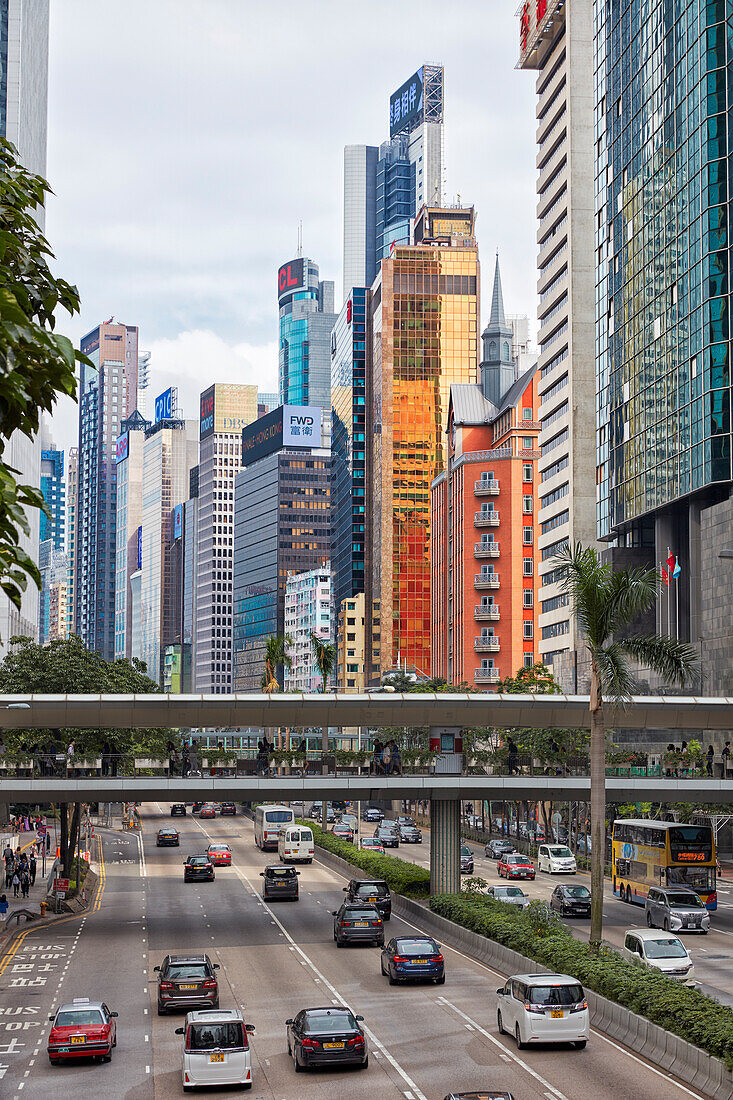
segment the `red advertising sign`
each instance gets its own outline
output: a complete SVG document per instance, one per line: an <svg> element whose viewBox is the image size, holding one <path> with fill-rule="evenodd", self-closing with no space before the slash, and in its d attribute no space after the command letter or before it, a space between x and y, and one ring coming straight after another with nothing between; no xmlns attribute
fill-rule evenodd
<svg viewBox="0 0 733 1100"><path fill-rule="evenodd" d="M522 10L520 25L520 39L522 53L526 49L529 35L530 25L530 5L529 0L525 0Z"/></svg>
<svg viewBox="0 0 733 1100"><path fill-rule="evenodd" d="M278 295L281 296L285 293L292 291L304 285L304 263L303 258L298 258L287 263L281 266L278 271Z"/></svg>
<svg viewBox="0 0 733 1100"><path fill-rule="evenodd" d="M546 13L547 9L547 0L536 0L536 25L539 25L541 21L544 17Z"/></svg>
<svg viewBox="0 0 733 1100"><path fill-rule="evenodd" d="M54 892L65 892L69 890L70 884L70 880L67 878L56 878L54 881Z"/></svg>

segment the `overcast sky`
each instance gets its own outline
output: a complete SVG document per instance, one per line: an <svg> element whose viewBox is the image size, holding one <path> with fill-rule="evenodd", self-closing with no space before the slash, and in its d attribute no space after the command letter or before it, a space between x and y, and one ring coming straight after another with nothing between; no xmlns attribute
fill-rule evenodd
<svg viewBox="0 0 733 1100"><path fill-rule="evenodd" d="M535 216L534 75L516 70L518 27L513 4L504 0L372 0L359 4L338 0L124 0L51 0L48 175L55 194L47 209L47 232L57 257L56 271L80 287L82 316L61 327L74 339L109 317L140 327L140 346L153 352L150 397L177 383L185 414L196 417L198 392L215 381L253 382L265 390L277 389L276 268L297 253L298 222L302 220L304 253L320 264L321 277L334 280L341 305L343 146L352 143L378 144L388 136L388 96L424 62L444 63L446 199L475 203L483 269L482 322L486 322L496 248L500 251L506 311L535 315ZM68 447L76 442L76 408L67 401L53 419L56 443Z"/></svg>

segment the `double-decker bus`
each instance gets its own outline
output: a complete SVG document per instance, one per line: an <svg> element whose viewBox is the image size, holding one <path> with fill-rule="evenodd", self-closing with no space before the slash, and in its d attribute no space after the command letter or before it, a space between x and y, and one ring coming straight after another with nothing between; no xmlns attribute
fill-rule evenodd
<svg viewBox="0 0 733 1100"><path fill-rule="evenodd" d="M614 821L612 839L613 894L628 902L644 904L650 887L661 886L686 887L695 890L710 911L717 909L716 876L716 850L711 826L642 819L619 819Z"/></svg>
<svg viewBox="0 0 733 1100"><path fill-rule="evenodd" d="M289 825L294 824L295 818L294 811L285 805L273 804L263 804L258 806L255 811L254 837L256 845L263 850L276 850L278 846L278 841L280 830Z"/></svg>

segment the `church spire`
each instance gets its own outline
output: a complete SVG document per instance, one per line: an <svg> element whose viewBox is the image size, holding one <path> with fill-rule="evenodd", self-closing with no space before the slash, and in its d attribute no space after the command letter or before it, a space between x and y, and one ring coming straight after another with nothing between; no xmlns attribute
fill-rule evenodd
<svg viewBox="0 0 733 1100"><path fill-rule="evenodd" d="M503 330L507 324L504 309L500 270L498 249L497 249L491 308L489 322L489 327L496 326L500 326Z"/></svg>

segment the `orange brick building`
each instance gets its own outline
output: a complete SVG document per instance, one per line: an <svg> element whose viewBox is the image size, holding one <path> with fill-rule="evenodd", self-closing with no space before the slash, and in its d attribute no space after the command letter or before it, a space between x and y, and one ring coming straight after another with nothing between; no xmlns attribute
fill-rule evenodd
<svg viewBox="0 0 733 1100"><path fill-rule="evenodd" d="M505 354L502 331L492 347L488 328L483 340L497 357L494 363L483 362L481 385L453 384L450 389L447 468L431 485L431 549L432 673L456 685L465 682L474 688L489 690L501 679L534 662L537 607L537 440L539 432L536 364L500 393L511 377L508 347ZM497 404L486 396L487 391L498 399Z"/></svg>

